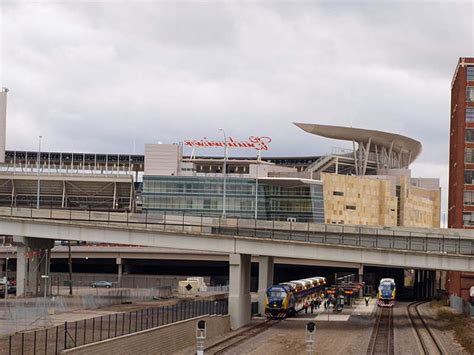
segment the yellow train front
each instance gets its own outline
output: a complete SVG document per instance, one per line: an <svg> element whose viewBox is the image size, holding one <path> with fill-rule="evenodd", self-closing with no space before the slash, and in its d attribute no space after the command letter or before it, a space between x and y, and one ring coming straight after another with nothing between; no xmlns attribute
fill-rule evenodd
<svg viewBox="0 0 474 355"><path fill-rule="evenodd" d="M265 313L268 318L275 319L284 318L291 312L290 301L292 297L292 293L289 287L285 285L275 285L267 289L265 296Z"/></svg>
<svg viewBox="0 0 474 355"><path fill-rule="evenodd" d="M377 303L379 307L393 307L395 304L396 293L396 289L395 280L390 278L383 278L380 282L378 289L377 296Z"/></svg>
<svg viewBox="0 0 474 355"><path fill-rule="evenodd" d="M267 289L265 296L265 313L268 318L273 319L277 319L284 318L299 311L303 308L304 303L313 300L319 293L326 282L324 277L316 277L312 278L293 281L272 286Z"/></svg>

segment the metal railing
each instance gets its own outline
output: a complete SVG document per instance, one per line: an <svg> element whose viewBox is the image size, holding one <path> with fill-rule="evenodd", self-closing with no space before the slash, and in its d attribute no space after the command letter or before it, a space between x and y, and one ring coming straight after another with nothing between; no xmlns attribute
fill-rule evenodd
<svg viewBox="0 0 474 355"><path fill-rule="evenodd" d="M98 225L125 226L131 229L164 231L171 232L183 232L189 234L232 236L291 241L365 248L374 248L470 256L474 256L474 237L458 234L448 229L444 230L424 231L420 228L411 230L400 228L384 228L343 225L278 221L274 220L261 220L238 218L209 217L203 215L191 214L147 213L132 213L124 212L62 209L8 208L2 207L0 211L0 216L39 220L51 220L59 222L76 223L85 223Z"/></svg>
<svg viewBox="0 0 474 355"><path fill-rule="evenodd" d="M223 315L228 313L228 303L226 299L218 300L196 300L164 306L148 308L129 312L112 314L65 323L57 326L39 330L17 333L0 339L0 346L1 352L9 355L14 354L58 354L65 350L92 343L161 326L196 317L209 314L219 314Z"/></svg>

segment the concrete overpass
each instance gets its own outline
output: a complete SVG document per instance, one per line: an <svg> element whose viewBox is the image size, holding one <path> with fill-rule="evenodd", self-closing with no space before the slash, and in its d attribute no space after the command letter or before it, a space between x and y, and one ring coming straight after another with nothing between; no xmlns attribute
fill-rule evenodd
<svg viewBox="0 0 474 355"><path fill-rule="evenodd" d="M262 296L264 291L271 283L274 257L355 263L361 265L376 265L429 270L447 270L474 271L474 237L467 231L406 229L402 228L371 228L317 224L227 219L205 219L193 216L152 216L134 215L121 215L99 214L86 211L76 212L61 211L19 210L0 218L0 227L4 235L22 236L16 240L22 243L18 248L18 255L28 255L33 250L49 249L52 245L41 245L38 240L74 240L165 248L223 253L229 255L230 275L229 309L233 329L248 323L250 315L250 267L251 255L259 255L259 292ZM19 262L19 273L24 272L27 280L26 268L22 269L23 262Z"/></svg>

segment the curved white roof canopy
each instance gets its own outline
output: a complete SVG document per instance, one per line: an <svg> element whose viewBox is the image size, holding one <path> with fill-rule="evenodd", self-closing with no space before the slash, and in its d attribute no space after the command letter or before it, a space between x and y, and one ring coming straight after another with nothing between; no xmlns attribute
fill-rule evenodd
<svg viewBox="0 0 474 355"><path fill-rule="evenodd" d="M293 123L298 127L309 133L328 138L350 141L355 141L360 145L362 144L367 145L370 139L370 151L375 152L377 147L379 155L380 153L380 147L384 147L388 150L399 153L400 153L407 158L403 160L408 161L408 165L414 161L418 157L422 150L422 144L418 141L402 135L386 132L356 128L338 126L300 123Z"/></svg>

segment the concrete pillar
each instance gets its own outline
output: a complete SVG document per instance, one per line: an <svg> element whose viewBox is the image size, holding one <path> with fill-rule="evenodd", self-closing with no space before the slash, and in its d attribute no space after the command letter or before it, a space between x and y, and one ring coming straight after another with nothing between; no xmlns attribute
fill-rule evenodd
<svg viewBox="0 0 474 355"><path fill-rule="evenodd" d="M359 283L363 283L364 265L362 264L361 263L358 269L358 281ZM359 290L359 294L358 297L362 298L364 295L364 287L363 287Z"/></svg>
<svg viewBox="0 0 474 355"><path fill-rule="evenodd" d="M426 297L426 284L427 286L426 279L426 270L421 270L421 299L425 299Z"/></svg>
<svg viewBox="0 0 474 355"><path fill-rule="evenodd" d="M273 257L269 256L259 256L259 268L258 291L258 310L261 315L264 315L265 311L265 297L266 291L269 287L273 285L274 262Z"/></svg>
<svg viewBox="0 0 474 355"><path fill-rule="evenodd" d="M27 248L24 246L17 246L17 257L16 259L17 263L16 270L17 268L16 275L16 293L17 297L23 297L26 293L27 258L25 255Z"/></svg>
<svg viewBox="0 0 474 355"><path fill-rule="evenodd" d="M428 298L429 290L429 274L428 270L423 270L423 299L427 299Z"/></svg>
<svg viewBox="0 0 474 355"><path fill-rule="evenodd" d="M421 298L420 291L420 271L416 269L415 271L414 280L414 295L415 299L419 299Z"/></svg>
<svg viewBox="0 0 474 355"><path fill-rule="evenodd" d="M45 250L41 250L37 258L37 262L39 263L38 267L39 273L38 271L39 292L38 296L43 297L45 293L44 292L45 286L47 289L46 295L50 297L50 289L49 285L51 281L49 277L45 279L40 276L45 275L50 275L50 268L51 252L50 248Z"/></svg>
<svg viewBox="0 0 474 355"><path fill-rule="evenodd" d="M118 267L118 287L122 288L122 258L117 258L116 261L116 263Z"/></svg>
<svg viewBox="0 0 474 355"><path fill-rule="evenodd" d="M0 277L4 277L4 268L5 260L0 260Z"/></svg>
<svg viewBox="0 0 474 355"><path fill-rule="evenodd" d="M251 316L250 280L250 272L251 260L250 255L242 254L229 254L229 310L231 326L233 330L237 329L249 323Z"/></svg>
<svg viewBox="0 0 474 355"><path fill-rule="evenodd" d="M436 271L429 270L430 274L430 298L432 298L435 296L436 286L435 288L436 280Z"/></svg>
<svg viewBox="0 0 474 355"><path fill-rule="evenodd" d="M14 241L17 245L17 272L16 276L17 284L17 297L28 296L44 296L44 280L39 276L42 274L49 274L50 260L50 256L51 250L54 245L54 240L34 238L24 237L19 237L15 236ZM45 250L48 250L48 257L45 261L46 256ZM37 289L39 285L41 289Z"/></svg>

